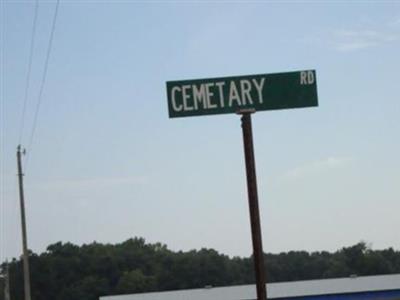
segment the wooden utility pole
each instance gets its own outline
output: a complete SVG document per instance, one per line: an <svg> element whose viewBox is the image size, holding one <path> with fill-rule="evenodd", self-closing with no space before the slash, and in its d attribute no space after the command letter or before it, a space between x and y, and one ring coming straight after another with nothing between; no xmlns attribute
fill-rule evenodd
<svg viewBox="0 0 400 300"><path fill-rule="evenodd" d="M7 260L6 262L6 266L4 282L5 280L4 295L5 300L11 300L10 295L10 290L9 273L9 266Z"/></svg>
<svg viewBox="0 0 400 300"><path fill-rule="evenodd" d="M25 154L25 150L21 151L21 145L18 145L17 150L18 177L19 185L20 206L21 214L21 226L22 232L23 254L23 260L24 282L24 290L25 300L31 300L30 274L29 267L29 256L27 244L27 235L26 224L25 209L24 196L23 181L23 177L21 157L22 154Z"/></svg>

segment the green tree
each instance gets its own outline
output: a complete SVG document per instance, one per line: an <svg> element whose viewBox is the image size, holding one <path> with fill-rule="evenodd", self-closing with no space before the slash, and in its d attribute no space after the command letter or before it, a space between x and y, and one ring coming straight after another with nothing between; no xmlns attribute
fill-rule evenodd
<svg viewBox="0 0 400 300"><path fill-rule="evenodd" d="M131 271L125 272L121 277L118 283L116 288L116 292L121 294L128 293L137 293L142 292L149 291L153 290L155 286L155 282L154 277L144 275L141 270L136 269Z"/></svg>
<svg viewBox="0 0 400 300"><path fill-rule="evenodd" d="M56 299L59 300L83 300L81 299L90 300L98 300L99 296L106 295L109 289L108 285L107 280L93 276L88 276L70 286L63 289L60 294Z"/></svg>
<svg viewBox="0 0 400 300"><path fill-rule="evenodd" d="M94 243L79 246L59 242L48 246L47 250L40 254L30 253L32 300L93 300L102 295L110 295L120 293L131 293L192 288L201 288L207 285L222 286L254 283L253 258L229 257L211 249L207 249L173 252L161 243L149 244L142 238L134 238L115 245ZM343 248L333 253L296 251L284 252L277 254L265 254L268 282L338 277L346 277L352 274L364 275L400 273L400 252L391 248L382 250L371 250L364 242L352 246ZM10 277L10 291L13 300L23 300L23 268L21 259L14 259L9 263ZM0 297L5 293L0 285Z"/></svg>

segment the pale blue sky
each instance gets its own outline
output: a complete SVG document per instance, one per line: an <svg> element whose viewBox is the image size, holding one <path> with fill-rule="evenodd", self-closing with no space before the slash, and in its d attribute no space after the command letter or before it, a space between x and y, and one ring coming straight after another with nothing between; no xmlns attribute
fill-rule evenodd
<svg viewBox="0 0 400 300"><path fill-rule="evenodd" d="M116 243L133 236L141 236L152 242L161 241L175 250L209 247L230 255L250 256L251 244L240 120L236 115L168 119L165 82L169 80L281 72L316 68L320 107L315 108L255 113L253 119L255 146L264 247L265 252L296 250L333 250L365 240L375 248L394 247L400 250L400 95L400 2L347 2L177 1L138 2L134 1L66 1L61 1L46 83L35 136L25 176L29 247L39 253L49 244L61 240L80 244L94 241ZM2 1L1 128L1 258L18 256L21 252L20 228L17 192L15 150L18 143L34 7L34 1ZM23 144L27 144L32 125L55 1L41 1L40 5Z"/></svg>

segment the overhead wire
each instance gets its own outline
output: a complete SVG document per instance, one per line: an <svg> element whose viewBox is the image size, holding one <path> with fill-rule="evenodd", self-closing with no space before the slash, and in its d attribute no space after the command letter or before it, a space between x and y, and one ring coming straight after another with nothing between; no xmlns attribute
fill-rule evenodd
<svg viewBox="0 0 400 300"><path fill-rule="evenodd" d="M60 0L57 0L54 12L49 41L45 60L43 73L41 79L39 92L33 122L32 128L27 148L27 154L25 157L25 171L28 163L29 154L31 150L34 138L37 125L39 112L42 101L44 88L45 86L47 75L49 63L52 47L58 12Z"/></svg>
<svg viewBox="0 0 400 300"><path fill-rule="evenodd" d="M36 30L38 14L39 0L36 0L34 14L33 23L31 35L30 48L28 63L28 67L25 85L24 97L23 104L20 129L19 140L18 144L21 144L23 134L24 130L25 122L26 109L30 84L31 73L33 56L35 42Z"/></svg>

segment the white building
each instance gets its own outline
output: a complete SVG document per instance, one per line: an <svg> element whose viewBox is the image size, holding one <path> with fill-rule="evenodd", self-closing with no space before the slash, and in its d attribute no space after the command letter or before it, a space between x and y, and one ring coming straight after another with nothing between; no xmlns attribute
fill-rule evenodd
<svg viewBox="0 0 400 300"><path fill-rule="evenodd" d="M400 300L400 273L393 275L387 275L356 277L332 279L300 281L292 282L273 283L267 284L268 299L319 300L323 299L338 300ZM124 295L108 296L100 297L100 300L256 300L256 290L255 285L239 285L241 286L217 287L208 287L201 289L195 289L147 293Z"/></svg>

